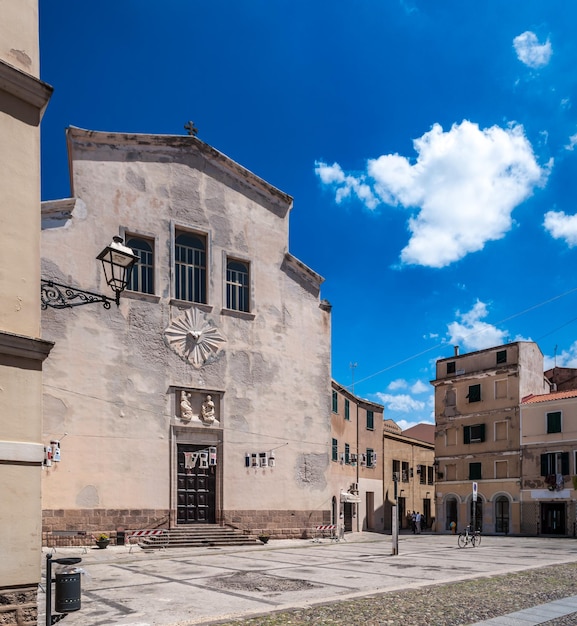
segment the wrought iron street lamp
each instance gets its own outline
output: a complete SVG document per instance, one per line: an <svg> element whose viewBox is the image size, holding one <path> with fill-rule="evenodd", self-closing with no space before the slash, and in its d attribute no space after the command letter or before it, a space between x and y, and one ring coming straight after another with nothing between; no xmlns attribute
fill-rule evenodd
<svg viewBox="0 0 577 626"><path fill-rule="evenodd" d="M118 307L120 301L120 295L125 289L130 279L132 269L139 257L129 247L125 246L122 237L115 236L111 244L104 249L96 258L102 262L107 284L115 294L114 301ZM110 297L59 283L51 280L41 279L41 295L42 309L44 310L48 307L59 309L68 308L94 303L102 303L105 309L110 309L112 300Z"/></svg>

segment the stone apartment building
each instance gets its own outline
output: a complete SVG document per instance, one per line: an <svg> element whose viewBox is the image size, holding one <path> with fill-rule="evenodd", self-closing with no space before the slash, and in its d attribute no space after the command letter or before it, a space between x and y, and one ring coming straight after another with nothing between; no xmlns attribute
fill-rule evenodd
<svg viewBox="0 0 577 626"><path fill-rule="evenodd" d="M437 468L437 532L448 532L452 521L460 529L473 522L486 533L519 533L521 529L521 432L520 411L521 401L525 396L549 393L550 386L543 373L543 356L538 346L532 342L516 342L462 355L456 350L452 357L437 360L436 379L432 381L435 391L435 452ZM472 492L477 485L476 501Z"/></svg>
<svg viewBox="0 0 577 626"><path fill-rule="evenodd" d="M575 536L577 517L575 498L577 490L577 389L524 397L521 403L521 447L522 457L521 512L521 533L534 535Z"/></svg>
<svg viewBox="0 0 577 626"><path fill-rule="evenodd" d="M59 459L43 472L44 531L71 530L94 532L207 524L226 525L280 537L297 537L331 518L330 306L320 299L321 277L288 252L288 232L291 198L194 136L165 136L98 132L69 128L67 134L73 198L43 204L42 264L44 277L100 293L107 289L95 255L118 235L140 258L118 306L108 310L98 304L63 310L46 310L42 317L43 336L55 342L44 383L44 439L58 441Z"/></svg>
<svg viewBox="0 0 577 626"><path fill-rule="evenodd" d="M36 625L37 609L37 591L41 576L41 479L44 450L42 443L42 365L50 351L51 343L40 338L40 145L40 121L53 89L39 79L38 0L5 0L2 4L2 18L0 22L0 184L0 373L0 535L2 542L0 565L0 623L7 625Z"/></svg>
<svg viewBox="0 0 577 626"><path fill-rule="evenodd" d="M411 525L408 514L420 512L424 520L423 529L434 528L436 514L435 503L435 478L434 465L435 453L434 442L435 426L428 424L419 424L403 431L393 420L385 420L383 438L384 473L383 480L385 499L385 530L392 530L392 508L396 503L400 529L408 529Z"/></svg>
<svg viewBox="0 0 577 626"><path fill-rule="evenodd" d="M371 531L382 531L384 527L383 476L383 406L358 397L333 380L332 384L331 455L331 467L330 471L333 494L331 503L332 517L331 522L346 532Z"/></svg>

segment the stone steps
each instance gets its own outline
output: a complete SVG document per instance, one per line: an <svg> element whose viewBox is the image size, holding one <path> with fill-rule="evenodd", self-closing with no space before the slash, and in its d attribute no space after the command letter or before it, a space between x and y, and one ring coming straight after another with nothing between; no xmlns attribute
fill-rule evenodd
<svg viewBox="0 0 577 626"><path fill-rule="evenodd" d="M196 525L183 528L165 530L162 535L143 536L139 538L138 545L144 549L191 547L226 546L253 545L258 542L256 538L236 529L214 525Z"/></svg>

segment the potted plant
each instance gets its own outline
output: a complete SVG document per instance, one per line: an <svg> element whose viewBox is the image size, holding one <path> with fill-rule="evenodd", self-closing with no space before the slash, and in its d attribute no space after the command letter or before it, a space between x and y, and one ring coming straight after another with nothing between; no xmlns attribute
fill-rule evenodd
<svg viewBox="0 0 577 626"><path fill-rule="evenodd" d="M99 549L104 549L109 545L110 541L110 539L108 535L104 533L102 533L96 537L95 541Z"/></svg>
<svg viewBox="0 0 577 626"><path fill-rule="evenodd" d="M261 533L258 535L258 539L264 544L266 544L268 541L270 537L270 535L266 533Z"/></svg>

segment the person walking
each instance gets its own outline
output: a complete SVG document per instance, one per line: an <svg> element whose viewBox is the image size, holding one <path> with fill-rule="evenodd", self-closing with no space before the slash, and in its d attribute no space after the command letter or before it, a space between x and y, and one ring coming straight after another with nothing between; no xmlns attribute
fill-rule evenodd
<svg viewBox="0 0 577 626"><path fill-rule="evenodd" d="M415 526L416 534L421 534L421 527L422 517L420 513L421 512L417 512L415 516Z"/></svg>

